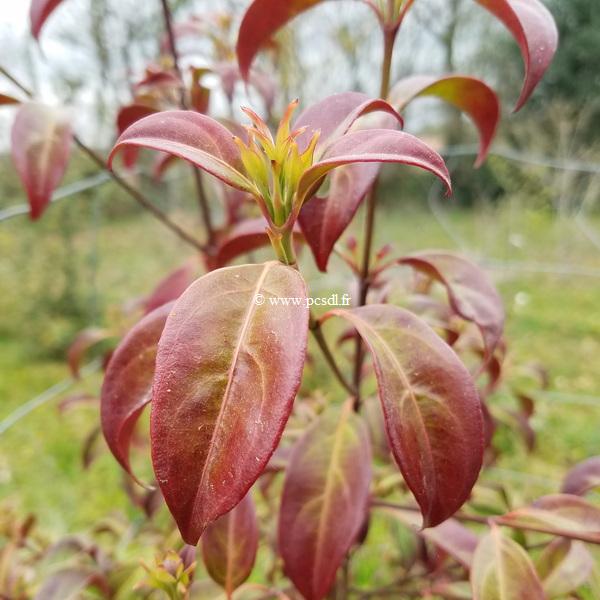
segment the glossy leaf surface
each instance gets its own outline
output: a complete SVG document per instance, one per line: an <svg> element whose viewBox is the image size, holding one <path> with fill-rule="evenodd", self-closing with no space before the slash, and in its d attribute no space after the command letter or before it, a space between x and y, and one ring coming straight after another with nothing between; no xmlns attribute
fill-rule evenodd
<svg viewBox="0 0 600 600"><path fill-rule="evenodd" d="M445 286L451 306L455 312L465 320L475 323L480 330L484 341L487 360L491 357L502 336L505 316L501 298L486 274L480 267L463 257L445 252L424 252L407 256L400 259L398 263L409 265L425 273Z"/></svg>
<svg viewBox="0 0 600 600"><path fill-rule="evenodd" d="M296 270L276 262L260 265L245 265L212 271L192 284L176 303L168 319L160 344L156 363L151 420L152 457L158 482L186 542L194 545L207 525L231 509L240 501L263 470L277 445L300 383L306 350L308 318L305 282ZM278 298L298 298L298 304L276 304Z"/></svg>
<svg viewBox="0 0 600 600"><path fill-rule="evenodd" d="M366 514L371 476L371 456L367 429L348 402L341 411L330 409L310 428L293 449L286 475L280 511L279 530L279 551L283 559L285 572L307 600L319 600L325 597L333 582L338 569L359 532Z"/></svg>
<svg viewBox="0 0 600 600"><path fill-rule="evenodd" d="M172 304L167 304L150 313L134 326L121 342L113 354L108 364L101 392L101 420L103 434L112 453L124 469L133 476L129 461L129 448L132 434L136 423L143 409L151 400L157 346Z"/></svg>
<svg viewBox="0 0 600 600"><path fill-rule="evenodd" d="M254 565L259 539L259 534L254 505L251 495L247 494L241 502L233 509L209 525L204 532L201 539L203 559L208 572L212 578L224 588L228 596L248 578Z"/></svg>
<svg viewBox="0 0 600 600"><path fill-rule="evenodd" d="M335 168L343 165L357 163L398 163L416 166L429 171L441 179L450 193L451 188L450 177L443 159L437 153L421 140L404 132L387 129L371 129L351 132L338 139L330 146L322 159L305 172L300 181L298 194L300 198L305 198L315 192L323 177Z"/></svg>
<svg viewBox="0 0 600 600"><path fill-rule="evenodd" d="M60 182L68 166L72 137L71 128L64 115L56 109L39 103L26 103L19 108L12 128L11 141L11 150L14 163L28 196L30 207L30 217L35 220L40 217L50 201L53 192Z"/></svg>
<svg viewBox="0 0 600 600"><path fill-rule="evenodd" d="M496 519L498 523L513 527L523 526L538 531L556 535L563 535L575 534L580 539L593 543L600 544L600 509L582 498L573 495L563 494L556 494L542 497L529 506L518 509Z"/></svg>
<svg viewBox="0 0 600 600"><path fill-rule="evenodd" d="M516 105L515 112L519 110L524 105L543 76L552 61L558 45L558 32L552 15L540 0L475 0L497 17L508 29L519 45L525 66L525 77L521 93Z"/></svg>
<svg viewBox="0 0 600 600"><path fill-rule="evenodd" d="M471 580L473 595L473 600L545 600L546 598L541 582L529 557L523 548L513 540L503 535L499 528L492 525L490 533L482 539L477 548L471 572Z"/></svg>
<svg viewBox="0 0 600 600"><path fill-rule="evenodd" d="M336 315L349 321L358 331L372 354L378 385L379 396L383 407L390 446L407 484L415 496L422 512L424 527L432 527L442 522L456 512L469 496L480 470L483 456L483 422L479 398L470 374L450 347L421 320L406 310L390 305L371 305L346 311L338 309L328 312L325 318Z"/></svg>
<svg viewBox="0 0 600 600"><path fill-rule="evenodd" d="M577 465L570 470L564 480L561 490L564 494L584 495L589 491L600 486L600 456L596 456L588 459Z"/></svg>
<svg viewBox="0 0 600 600"><path fill-rule="evenodd" d="M62 0L31 0L30 9L30 22L31 32L34 38L38 39L42 28L44 24L52 12L61 4Z"/></svg>
<svg viewBox="0 0 600 600"><path fill-rule="evenodd" d="M144 147L168 153L188 161L232 186L246 190L247 181L238 170L242 168L239 149L234 142L232 134L222 125L210 117L191 111L165 111L144 118L132 124L118 139L109 158L109 165L120 149L129 146Z"/></svg>
<svg viewBox="0 0 600 600"><path fill-rule="evenodd" d="M351 222L360 204L372 186L379 171L379 165L371 163L349 165L337 169L332 173L329 191L326 197L314 197L304 204L300 212L298 219L306 240L312 251L319 269L325 273L327 265L335 244Z"/></svg>
<svg viewBox="0 0 600 600"><path fill-rule="evenodd" d="M543 551L536 561L536 569L542 581L544 590L548 598L562 597L574 591L586 582L591 575L594 565L593 558L582 542L574 541L563 538L558 538L550 543Z"/></svg>
<svg viewBox="0 0 600 600"><path fill-rule="evenodd" d="M479 131L480 137L480 149L476 162L476 166L480 166L486 157L495 134L500 117L500 107L498 99L494 91L482 81L476 78L461 76L449 76L440 78L433 76L424 76L418 75L403 79L396 84L390 93L390 103L397 108L400 112L415 98L427 96L435 96L453 105L470 116Z"/></svg>

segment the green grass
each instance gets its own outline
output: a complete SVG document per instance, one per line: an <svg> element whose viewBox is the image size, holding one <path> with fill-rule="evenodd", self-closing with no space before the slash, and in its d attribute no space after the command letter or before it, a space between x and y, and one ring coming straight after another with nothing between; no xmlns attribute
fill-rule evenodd
<svg viewBox="0 0 600 600"><path fill-rule="evenodd" d="M512 446L488 477L501 480L519 477L522 497L554 491L567 465L599 452L597 431L600 420L600 398L596 406L576 402L579 394L600 397L600 374L597 357L600 353L600 278L580 275L561 275L515 269L515 264L573 265L580 269L600 269L599 250L583 237L571 221L558 221L553 216L505 206L499 209L490 207L471 212L447 210L443 227L428 211L409 205L401 211L388 203L379 218L378 242L392 242L399 253L432 247L457 250L457 239L472 256L508 263L510 268L495 268L490 271L503 295L508 313L507 331L511 363L538 361L550 371L552 390L575 396L570 403L554 398L540 399L534 423L538 434L538 450L532 458L517 444ZM58 207L50 209L47 222L36 224L14 220L0 226L1 277L3 293L0 299L0 419L68 375L61 353L74 332L86 323L122 325L119 308L126 301L149 292L156 281L190 255L177 240L145 216L124 218L117 222L93 222L91 207L81 208L80 219L66 234L57 223L65 211ZM112 511L133 512L121 487L120 469L105 451L87 471L81 470L81 443L97 421L97 406L76 408L62 416L57 410L58 398L31 412L0 437L0 496L23 513L34 512L45 530L57 534L86 529ZM334 257L326 277L310 268L308 278L313 296L342 290L348 277L343 265ZM316 377L325 393L336 386L321 367ZM73 388L97 391L101 379L96 375ZM600 233L599 218L591 224ZM514 475L519 471L535 476Z"/></svg>

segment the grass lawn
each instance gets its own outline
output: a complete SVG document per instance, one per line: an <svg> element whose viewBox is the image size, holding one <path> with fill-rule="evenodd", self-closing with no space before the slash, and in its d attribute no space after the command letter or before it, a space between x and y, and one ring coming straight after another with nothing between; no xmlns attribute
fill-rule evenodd
<svg viewBox="0 0 600 600"><path fill-rule="evenodd" d="M511 362L540 362L550 371L550 392L539 399L534 424L538 437L538 450L532 458L516 444L486 477L501 480L517 478L523 499L556 490L566 466L600 452L600 369L600 251L571 221L507 205L468 212L449 209L436 219L425 209L408 206L403 212L388 204L379 217L378 241L391 241L399 253L432 247L462 250L488 264L505 301L508 315L507 330ZM91 320L96 324L117 323L118 307L132 298L148 293L159 279L188 255L178 241L144 216L99 223L92 220L88 210L66 235L56 224L62 209L52 207L47 223L32 224L16 219L0 225L0 238L2 295L0 302L0 420L69 374L60 352L75 330ZM46 531L56 534L85 529L115 509L133 513L121 486L121 476L117 463L104 451L86 472L81 469L81 443L97 421L97 405L81 406L62 415L56 410L60 395L31 412L0 436L0 497L23 513L33 511ZM308 279L313 295L343 286L347 272L335 257L327 277L310 270ZM70 389L97 392L101 378L97 373ZM68 281L75 282L70 296L63 289ZM600 234L600 218L589 224ZM71 300L80 307L74 312ZM184 219L191 228L193 219Z"/></svg>

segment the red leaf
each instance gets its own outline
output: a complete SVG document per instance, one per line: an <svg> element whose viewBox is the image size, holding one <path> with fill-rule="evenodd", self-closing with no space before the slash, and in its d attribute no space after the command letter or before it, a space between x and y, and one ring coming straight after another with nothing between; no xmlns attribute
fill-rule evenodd
<svg viewBox="0 0 600 600"><path fill-rule="evenodd" d="M525 65L525 77L521 93L516 105L515 112L519 110L524 105L543 76L552 61L558 45L558 32L553 17L546 7L538 0L475 0L496 16L504 24L514 37L520 48Z"/></svg>
<svg viewBox="0 0 600 600"><path fill-rule="evenodd" d="M417 75L403 79L396 84L390 93L390 103L395 106L400 112L415 98L425 96L436 96L455 106L469 115L479 130L480 136L480 151L474 166L480 166L486 157L495 134L500 117L500 105L495 92L482 81L471 77L453 75L440 78L433 76L421 76Z"/></svg>
<svg viewBox="0 0 600 600"><path fill-rule="evenodd" d="M113 354L108 364L101 392L101 417L103 434L112 453L124 469L133 476L129 461L129 448L132 434L136 423L143 409L151 401L152 383L154 374L157 346L172 304L167 304L150 313L134 326L121 342Z"/></svg>
<svg viewBox="0 0 600 600"><path fill-rule="evenodd" d="M258 545L259 535L254 505L249 492L236 507L206 527L201 539L203 559L208 572L212 579L224 588L228 596L247 579L253 569Z"/></svg>
<svg viewBox="0 0 600 600"><path fill-rule="evenodd" d="M145 315L163 305L178 299L181 295L194 280L194 264L189 260L188 262L168 275L160 281L151 294L144 302Z"/></svg>
<svg viewBox="0 0 600 600"><path fill-rule="evenodd" d="M596 456L588 459L580 463L571 469L567 474L562 484L561 492L567 494L580 495L584 495L589 491L600 486L600 456Z"/></svg>
<svg viewBox="0 0 600 600"><path fill-rule="evenodd" d="M153 180L157 183L161 181L166 171L178 161L177 157L173 155L165 153L158 153L155 158L152 169L152 176Z"/></svg>
<svg viewBox="0 0 600 600"><path fill-rule="evenodd" d="M245 220L233 226L225 238L219 244L215 261L216 267L223 267L236 258L253 250L266 246L270 244L269 238L267 232L267 222L265 218L261 217L258 218ZM299 230L295 228L295 233L298 234Z"/></svg>
<svg viewBox="0 0 600 600"><path fill-rule="evenodd" d="M69 347L67 354L67 360L71 373L74 378L78 379L80 375L80 364L83 357L89 349L100 342L112 337L111 333L106 330L98 328L87 328L78 333L74 340Z"/></svg>
<svg viewBox="0 0 600 600"><path fill-rule="evenodd" d="M432 527L442 522L456 512L467 499L479 473L483 456L483 422L479 397L469 373L451 348L422 321L410 312L391 305L372 305L345 311L338 308L326 314L325 319L335 314L349 321L358 331L372 354L391 449L409 487L415 496L423 514L423 527Z"/></svg>
<svg viewBox="0 0 600 600"><path fill-rule="evenodd" d="M31 0L30 9L30 22L31 32L34 38L38 39L42 28L45 22L52 12L61 4L62 0Z"/></svg>
<svg viewBox="0 0 600 600"><path fill-rule="evenodd" d="M379 164L354 164L339 168L333 172L327 197L314 197L304 204L300 212L298 220L303 232L304 236L312 251L318 268L325 273L327 269L327 263L335 245L352 220L360 204L373 184L379 172Z"/></svg>
<svg viewBox="0 0 600 600"><path fill-rule="evenodd" d="M151 435L154 470L165 499L187 543L195 544L207 525L233 508L243 497L265 467L279 440L300 383L306 350L308 317L305 282L296 270L276 262L269 262L262 265L245 265L212 271L192 284L176 303L165 327L158 351L151 418ZM298 298L298 305L271 305L271 298Z"/></svg>
<svg viewBox="0 0 600 600"><path fill-rule="evenodd" d="M145 147L171 154L188 161L232 186L244 190L248 189L248 182L240 172L242 168L239 149L234 142L232 134L222 125L210 117L191 111L164 111L144 118L131 125L118 139L109 156L109 166L119 150L128 146Z"/></svg>
<svg viewBox="0 0 600 600"><path fill-rule="evenodd" d="M403 122L402 118L387 101L371 98L366 94L355 92L346 92L332 95L304 110L295 122L293 127L295 130L306 127L306 131L297 137L298 149L303 150L308 144L315 133L320 132L317 147L317 156L327 145L348 132L352 126L360 117L375 112L382 112L392 115L402 127Z"/></svg>
<svg viewBox="0 0 600 600"><path fill-rule="evenodd" d="M132 104L122 107L119 111L117 115L116 121L118 133L121 134L134 123L154 113L158 112L156 108L142 104Z"/></svg>
<svg viewBox="0 0 600 600"><path fill-rule="evenodd" d="M504 324L504 311L501 298L486 274L480 267L463 257L444 252L422 252L399 259L398 263L409 265L428 275L441 283L445 286L450 304L455 312L465 320L475 323L481 332L485 346L485 358L486 362L491 358L502 336Z"/></svg>
<svg viewBox="0 0 600 600"><path fill-rule="evenodd" d="M398 131L387 129L371 129L352 132L345 135L334 142L329 148L322 159L305 172L300 180L298 195L301 199L305 199L314 193L327 173L337 167L348 164L357 163L398 163L417 166L431 172L441 179L450 193L451 188L450 177L443 159L426 144L414 136Z"/></svg>
<svg viewBox="0 0 600 600"><path fill-rule="evenodd" d="M40 217L50 200L53 192L60 182L68 166L72 136L70 124L58 110L38 103L26 103L19 108L12 129L12 139L11 150L16 169L25 187L30 202L30 216L34 220Z"/></svg>
<svg viewBox="0 0 600 600"><path fill-rule="evenodd" d="M0 106L3 105L10 105L19 104L22 102L16 98L13 97L5 94L0 93Z"/></svg>
<svg viewBox="0 0 600 600"><path fill-rule="evenodd" d="M352 410L351 403L346 403L341 412L333 410L327 412L310 428L293 449L284 484L279 521L279 550L284 562L285 572L307 600L319 600L325 597L334 581L337 570L360 531L366 514L371 476L371 456L368 435L363 422Z"/></svg>
<svg viewBox="0 0 600 600"><path fill-rule="evenodd" d="M539 578L529 557L523 548L513 540L504 536L498 527L492 524L490 533L482 539L477 548L471 572L471 581L473 593L473 600L488 600L492 598L500 600L545 600L545 595Z"/></svg>
<svg viewBox="0 0 600 600"><path fill-rule="evenodd" d="M244 15L239 31L239 35L236 48L240 70L244 79L248 79L250 68L255 56L262 46L267 43L275 32L289 21L299 14L318 4L324 0L287 0L283 2L279 0L254 0Z"/></svg>
<svg viewBox="0 0 600 600"><path fill-rule="evenodd" d="M583 540L591 543L600 544L600 509L582 498L573 495L563 494L558 494L541 497L529 506L518 509L495 519L497 523L511 527L523 526L539 532L568 537L571 533Z"/></svg>

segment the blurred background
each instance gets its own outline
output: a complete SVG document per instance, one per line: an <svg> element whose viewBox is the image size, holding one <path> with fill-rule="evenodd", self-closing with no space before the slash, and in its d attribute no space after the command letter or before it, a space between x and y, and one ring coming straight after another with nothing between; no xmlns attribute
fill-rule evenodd
<svg viewBox="0 0 600 600"><path fill-rule="evenodd" d="M546 0L559 25L562 40L555 61L530 103L518 114L511 114L522 81L522 63L517 46L504 29L471 0L425 0L415 3L398 40L392 81L414 73L457 72L481 77L500 93L504 117L489 159L478 171L471 168L477 151L477 132L467 120L436 101L418 100L406 111L406 131L422 135L443 153L453 174L455 195L445 199L431 180L408 169L384 170L384 203L376 234L381 244L391 241L398 253L428 248L442 248L463 252L487 267L502 293L508 314L507 337L512 360L539 364L549 372L549 388L536 392L538 407L532 424L538 435L535 459L517 444L494 468L494 476L543 494L557 486L562 468L599 452L600 376L600 17L596 0ZM97 422L97 405L92 402L77 411L59 411L61 399L77 392L97 394L100 377L97 369L76 384L68 374L64 354L80 329L114 323L124 305L149 293L160 279L185 261L190 251L146 215L87 160L76 152L57 198L41 220L32 224L20 211L26 201L8 153L13 108L1 108L0 117L0 499L20 513L33 512L47 530L59 534L84 529L116 509L132 513L116 463L105 451L83 472L81 452ZM75 128L89 144L105 155L114 137L117 110L131 100L132 83L142 77L146 64L158 56L163 27L159 3L124 0L65 0L48 21L39 45L28 32L28 2L3 2L0 11L0 63L48 102L66 105ZM259 63L265 72L279 72L274 114L297 96L304 106L337 91L358 90L377 95L381 39L370 9L355 1L319 5L280 34L278 56L261 55ZM175 167L160 185L150 181L149 162L143 160L136 180L177 221L199 228L188 170ZM176 20L217 10L231 12L233 36L247 1L172 0ZM346 282L342 264L333 258L329 274L310 277L314 291ZM211 61L209 39L185 39L191 46L184 59L196 65ZM233 103L262 107L260 97L238 85ZM216 83L212 95L212 114L226 113L226 102ZM0 92L17 92L10 82L0 79ZM363 215L357 214L355 230L359 233Z"/></svg>

